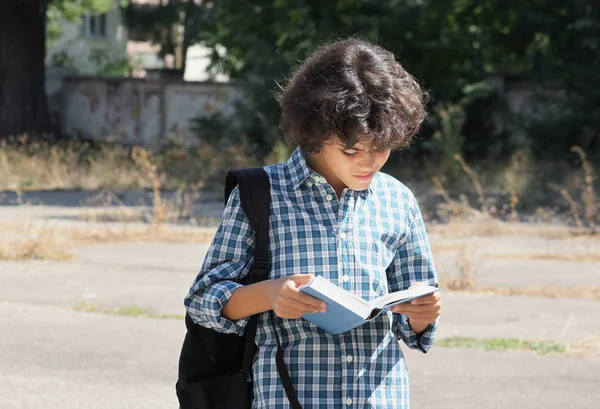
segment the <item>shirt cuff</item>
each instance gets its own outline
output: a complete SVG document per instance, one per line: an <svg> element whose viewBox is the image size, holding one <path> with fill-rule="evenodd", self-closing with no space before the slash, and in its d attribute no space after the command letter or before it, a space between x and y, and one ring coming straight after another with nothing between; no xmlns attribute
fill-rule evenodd
<svg viewBox="0 0 600 409"><path fill-rule="evenodd" d="M424 353L427 353L431 348L433 346L438 325L437 319L434 323L428 325L424 331L417 335L408 322L408 317L404 315L401 315L399 321L399 334L401 338L409 348L419 350Z"/></svg>
<svg viewBox="0 0 600 409"><path fill-rule="evenodd" d="M198 319L197 323L207 328L210 328L222 333L235 333L241 336L244 332L246 326L251 317L247 317L234 321L227 319L222 316L222 310L231 297L234 291L243 285L232 281L225 280L211 284L202 295L199 300L199 310L193 311ZM192 302L189 309L191 314L194 307Z"/></svg>

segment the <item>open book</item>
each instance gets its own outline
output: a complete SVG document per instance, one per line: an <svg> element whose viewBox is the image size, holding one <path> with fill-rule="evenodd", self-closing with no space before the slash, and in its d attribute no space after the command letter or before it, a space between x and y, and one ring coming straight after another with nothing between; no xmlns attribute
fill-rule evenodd
<svg viewBox="0 0 600 409"><path fill-rule="evenodd" d="M327 313L312 313L304 314L302 318L316 325L322 329L332 334L340 334L357 327L385 312L395 305L408 302L414 299L439 291L438 287L428 286L416 286L409 289L391 293L373 300L367 301L352 293L347 291L321 276L317 276L299 290L318 299L327 303Z"/></svg>

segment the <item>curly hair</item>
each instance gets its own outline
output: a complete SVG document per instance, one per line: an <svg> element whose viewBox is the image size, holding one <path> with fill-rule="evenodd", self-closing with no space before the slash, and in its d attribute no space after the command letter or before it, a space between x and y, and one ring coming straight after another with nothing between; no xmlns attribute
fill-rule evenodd
<svg viewBox="0 0 600 409"><path fill-rule="evenodd" d="M353 148L357 142L368 142L374 150L401 149L408 145L418 130L426 114L424 106L427 94L422 90L415 78L406 71L390 52L379 46L357 38L349 38L320 46L312 55L306 59L276 96L281 109L281 130L292 145L301 147L307 153L318 153L324 143L337 136L347 148Z"/></svg>

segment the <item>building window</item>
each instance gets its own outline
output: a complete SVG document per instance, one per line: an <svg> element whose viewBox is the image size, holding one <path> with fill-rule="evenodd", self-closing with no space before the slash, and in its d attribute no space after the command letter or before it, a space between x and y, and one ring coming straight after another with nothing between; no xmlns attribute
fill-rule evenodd
<svg viewBox="0 0 600 409"><path fill-rule="evenodd" d="M107 37L107 14L98 14L100 15L89 16L91 15L84 16L82 25L81 30L84 37Z"/></svg>

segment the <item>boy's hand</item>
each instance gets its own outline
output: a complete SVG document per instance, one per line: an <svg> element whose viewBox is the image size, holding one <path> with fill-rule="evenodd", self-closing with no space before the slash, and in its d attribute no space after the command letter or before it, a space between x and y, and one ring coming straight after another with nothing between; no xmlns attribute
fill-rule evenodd
<svg viewBox="0 0 600 409"><path fill-rule="evenodd" d="M297 274L284 277L272 281L272 285L268 294L270 304L272 309L278 317L282 318L295 319L299 318L306 313L325 312L327 307L325 303L300 291L301 286L309 282L314 276L311 274Z"/></svg>
<svg viewBox="0 0 600 409"><path fill-rule="evenodd" d="M408 303L396 305L391 308L392 312L407 316L411 325L416 332L422 332L416 330L422 328L423 331L429 324L434 323L441 313L441 306L440 291L435 292L435 293L415 299ZM414 283L411 287L419 285L425 285L425 283Z"/></svg>

